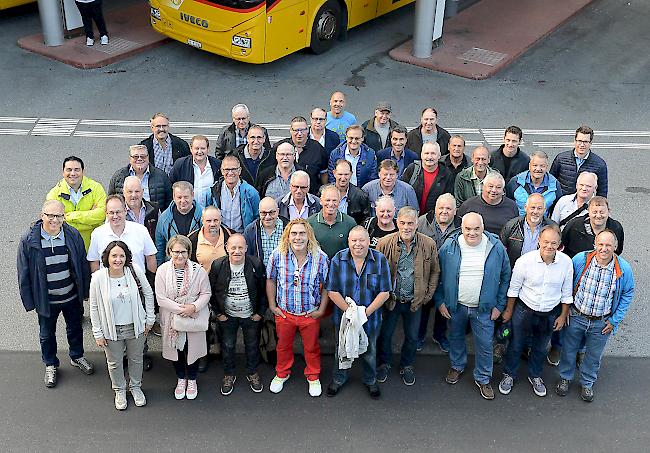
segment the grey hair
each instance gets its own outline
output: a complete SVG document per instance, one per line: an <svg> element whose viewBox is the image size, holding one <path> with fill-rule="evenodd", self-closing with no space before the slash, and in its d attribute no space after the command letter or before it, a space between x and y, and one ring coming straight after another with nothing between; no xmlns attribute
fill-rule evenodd
<svg viewBox="0 0 650 453"><path fill-rule="evenodd" d="M493 171L495 172L488 173L484 179L483 184L484 182L484 186L489 181L495 179L499 180L503 185L505 188L505 180L503 176L497 171Z"/></svg>
<svg viewBox="0 0 650 453"><path fill-rule="evenodd" d="M172 195L176 189L193 192L193 185L190 183L186 181L176 181L172 186Z"/></svg>
<svg viewBox="0 0 650 453"><path fill-rule="evenodd" d="M392 207L393 211L396 208L395 203L393 197L386 195L382 195L375 200L375 209L377 209L380 204L389 203Z"/></svg>
<svg viewBox="0 0 650 453"><path fill-rule="evenodd" d="M418 210L411 206L403 206L399 211L397 217L398 219L404 217L410 217L415 219L416 221L418 218Z"/></svg>
<svg viewBox="0 0 650 453"><path fill-rule="evenodd" d="M243 110L246 114L248 116L250 116L250 112L248 106L242 103L240 103L233 106L231 113L234 115L237 111Z"/></svg>
<svg viewBox="0 0 650 453"><path fill-rule="evenodd" d="M440 201L446 201L452 204L454 208L455 211L456 209L456 203L455 198L452 194L448 193L444 193L437 198L435 206L437 207Z"/></svg>
<svg viewBox="0 0 650 453"><path fill-rule="evenodd" d="M461 222L461 226L464 226L466 217L467 218L469 218L469 216L476 215L480 220L481 227L484 228L484 223L482 215L478 213L474 212L467 212L462 218Z"/></svg>
<svg viewBox="0 0 650 453"><path fill-rule="evenodd" d="M306 178L307 180L307 184L310 185L310 177L308 173L304 171L300 170L299 170L297 171L296 171L292 174L290 179L290 183L294 183L295 178L300 178L298 177Z"/></svg>

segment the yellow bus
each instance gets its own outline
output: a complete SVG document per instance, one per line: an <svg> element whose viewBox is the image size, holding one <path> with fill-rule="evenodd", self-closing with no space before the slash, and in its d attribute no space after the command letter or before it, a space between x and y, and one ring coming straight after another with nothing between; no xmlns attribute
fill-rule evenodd
<svg viewBox="0 0 650 453"><path fill-rule="evenodd" d="M22 5L29 3L35 2L37 0L0 0L0 10L2 10Z"/></svg>
<svg viewBox="0 0 650 453"><path fill-rule="evenodd" d="M338 38L344 37L349 29L410 3L415 0L149 0L152 27L160 33L199 49L237 60L258 64L271 62L308 46L316 55L330 49Z"/></svg>

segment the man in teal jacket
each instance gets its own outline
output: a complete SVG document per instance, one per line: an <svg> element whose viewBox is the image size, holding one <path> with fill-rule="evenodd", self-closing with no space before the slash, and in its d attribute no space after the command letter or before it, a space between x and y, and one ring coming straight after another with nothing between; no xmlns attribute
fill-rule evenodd
<svg viewBox="0 0 650 453"><path fill-rule="evenodd" d="M497 235L485 231L481 214L470 212L462 218L461 232L455 234L446 240L438 255L441 271L438 287L434 295L434 301L441 314L448 319L448 338L450 345L449 354L451 366L446 378L449 384L456 384L464 371L467 361L467 352L465 340L467 324L470 323L476 351L474 380L483 398L494 399L494 393L490 384L493 368L493 345L494 321L500 316L506 305L506 296L511 273L510 263L505 249Z"/></svg>

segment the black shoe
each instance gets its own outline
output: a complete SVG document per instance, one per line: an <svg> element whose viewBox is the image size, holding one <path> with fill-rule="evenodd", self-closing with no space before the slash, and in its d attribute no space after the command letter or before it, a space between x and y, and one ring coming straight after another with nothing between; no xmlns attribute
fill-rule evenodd
<svg viewBox="0 0 650 453"><path fill-rule="evenodd" d="M144 354L143 357L143 370L145 371L149 371L151 370L153 366L153 362L151 356L147 355L149 354Z"/></svg>
<svg viewBox="0 0 650 453"><path fill-rule="evenodd" d="M376 375L376 379L379 383L383 383L387 380L389 372L391 368L392 367L388 364L381 364L377 369Z"/></svg>
<svg viewBox="0 0 650 453"><path fill-rule="evenodd" d="M331 397L332 397L336 396L339 392L342 386L342 385L339 384L333 381L328 385L328 386L326 390L326 396Z"/></svg>
<svg viewBox="0 0 650 453"><path fill-rule="evenodd" d="M57 367L51 365L45 367L44 383L47 388L53 388L56 386L57 382Z"/></svg>
<svg viewBox="0 0 650 453"><path fill-rule="evenodd" d="M415 384L416 380L414 370L412 366L407 366L400 370L400 374L405 385L410 386Z"/></svg>
<svg viewBox="0 0 650 453"><path fill-rule="evenodd" d="M198 370L200 373L204 373L208 370L209 366L209 362L208 355L205 356L199 359L199 363Z"/></svg>
<svg viewBox="0 0 650 453"><path fill-rule="evenodd" d="M375 400L380 398L381 394L379 387L376 383L369 385L365 385L368 390L370 397Z"/></svg>
<svg viewBox="0 0 650 453"><path fill-rule="evenodd" d="M594 393L593 388L582 387L580 395L581 399L586 402L592 402L594 398Z"/></svg>
<svg viewBox="0 0 650 453"><path fill-rule="evenodd" d="M556 387L555 391L557 395L563 397L567 395L569 391L571 381L566 379L560 379L557 384Z"/></svg>

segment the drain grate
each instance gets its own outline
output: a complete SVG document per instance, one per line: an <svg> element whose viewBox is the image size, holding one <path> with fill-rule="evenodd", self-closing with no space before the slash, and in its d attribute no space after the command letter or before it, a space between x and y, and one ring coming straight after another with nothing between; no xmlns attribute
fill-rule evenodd
<svg viewBox="0 0 650 453"><path fill-rule="evenodd" d="M113 54L122 53L138 46L138 43L132 41L117 37L118 38L110 38L109 45L100 45L97 39L94 46L93 45L94 50L104 53L109 54Z"/></svg>
<svg viewBox="0 0 650 453"><path fill-rule="evenodd" d="M494 66L503 60L507 55L507 54L502 53L474 47L456 58L458 58L462 60L475 62L481 64L490 66Z"/></svg>

